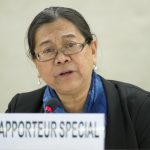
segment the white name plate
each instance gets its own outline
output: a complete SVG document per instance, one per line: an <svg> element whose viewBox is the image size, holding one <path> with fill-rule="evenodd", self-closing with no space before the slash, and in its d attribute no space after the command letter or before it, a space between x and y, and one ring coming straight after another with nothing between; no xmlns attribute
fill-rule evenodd
<svg viewBox="0 0 150 150"><path fill-rule="evenodd" d="M64 114L53 114L55 113L49 114L25 114L0 114L0 150L104 150L105 127L105 123L104 114L70 114L72 113Z"/></svg>

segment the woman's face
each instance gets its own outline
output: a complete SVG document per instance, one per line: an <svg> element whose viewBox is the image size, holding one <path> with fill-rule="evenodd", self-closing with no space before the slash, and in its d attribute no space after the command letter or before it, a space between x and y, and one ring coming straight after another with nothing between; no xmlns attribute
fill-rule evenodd
<svg viewBox="0 0 150 150"><path fill-rule="evenodd" d="M35 63L41 78L51 87L55 90L57 94L75 94L85 88L89 87L91 79L91 77L93 66L96 62L96 41L92 41L91 45L86 44L82 51L76 54L70 55L65 55L61 52L61 48L67 43L72 42L81 43L86 42L84 38L77 28L69 21L65 19L59 19L52 23L48 23L44 24L37 29L35 36L35 52L37 53L45 50L46 49L53 48L58 50L59 51L54 59L49 60L47 61L41 62L36 59L34 60L34 64Z"/></svg>

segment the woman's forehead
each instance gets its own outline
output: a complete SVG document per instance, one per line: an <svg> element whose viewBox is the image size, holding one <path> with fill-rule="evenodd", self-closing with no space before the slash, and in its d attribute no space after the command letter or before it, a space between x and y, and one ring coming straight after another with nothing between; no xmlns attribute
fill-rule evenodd
<svg viewBox="0 0 150 150"><path fill-rule="evenodd" d="M67 32L75 32L73 33L79 32L80 34L80 32L76 26L71 22L65 19L57 19L57 20L51 23L47 23L43 24L37 29L36 33L41 32L51 33L55 33L59 32L63 34L67 34Z"/></svg>
<svg viewBox="0 0 150 150"><path fill-rule="evenodd" d="M83 39L83 37L79 30L76 27L76 26L69 21L65 19L60 19L56 21L55 21L52 23L48 23L44 24L38 28L37 33L36 31L35 39L36 43L40 44L44 43L48 40L49 41L51 41L59 39L59 40L62 39L74 39L78 38L79 39Z"/></svg>

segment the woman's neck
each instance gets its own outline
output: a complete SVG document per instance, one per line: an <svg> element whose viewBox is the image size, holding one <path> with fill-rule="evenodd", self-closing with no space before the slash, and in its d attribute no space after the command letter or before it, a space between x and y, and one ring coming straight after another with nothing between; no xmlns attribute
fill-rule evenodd
<svg viewBox="0 0 150 150"><path fill-rule="evenodd" d="M64 94L58 94L59 98L60 98L66 112L74 113L83 112L83 109L85 104L89 89L89 87L85 89L84 87L84 90L79 90L81 91L75 94L70 95L66 94L68 95Z"/></svg>

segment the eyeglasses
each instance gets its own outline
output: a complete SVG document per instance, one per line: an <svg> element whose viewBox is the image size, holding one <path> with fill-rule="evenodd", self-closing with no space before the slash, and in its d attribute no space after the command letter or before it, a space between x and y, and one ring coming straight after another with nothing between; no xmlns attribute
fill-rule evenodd
<svg viewBox="0 0 150 150"><path fill-rule="evenodd" d="M86 41L82 43L80 43L70 42L66 44L61 48L61 52L65 55L71 55L76 54L82 51L87 43L87 41ZM35 55L37 59L37 60L42 61L47 61L55 58L58 53L58 50L53 48L49 48L41 52L37 53L35 53Z"/></svg>

